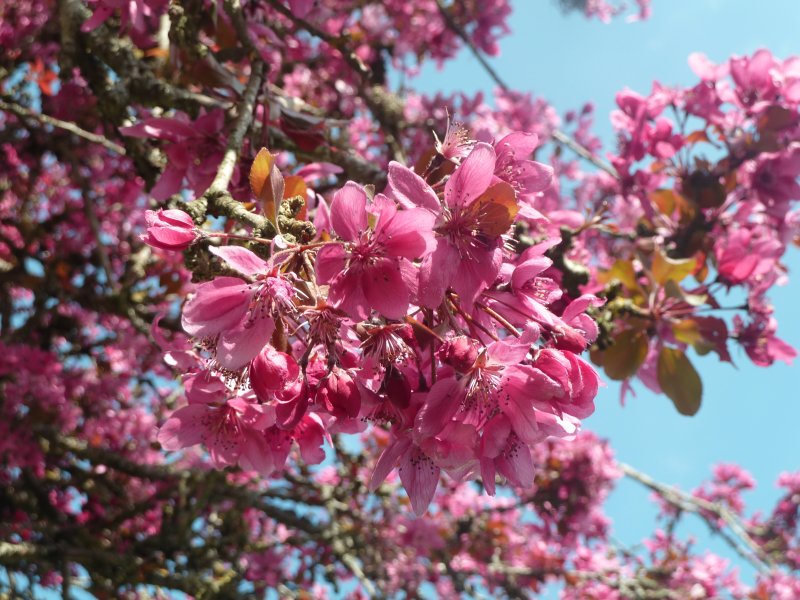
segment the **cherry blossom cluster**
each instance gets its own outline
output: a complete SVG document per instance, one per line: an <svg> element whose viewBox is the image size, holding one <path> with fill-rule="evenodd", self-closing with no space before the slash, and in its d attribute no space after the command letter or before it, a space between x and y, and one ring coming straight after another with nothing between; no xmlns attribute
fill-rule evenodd
<svg viewBox="0 0 800 600"><path fill-rule="evenodd" d="M548 238L518 253L509 232L517 217L536 213L527 202L547 188L551 180L550 168L526 158L537 143L536 135L515 132L490 145L470 139L466 131L453 127L436 144L436 155L422 175L398 163L390 163L386 191L376 194L351 181L333 193L330 205L322 198L313 215L317 236L300 245L278 236L258 255L224 235L196 229L190 215L175 209L149 214L145 242L162 249L179 249L218 235L229 242L207 248L230 273L199 284L183 308L181 321L196 347L181 354L188 405L175 411L162 428L158 439L167 450L204 443L217 467L235 464L267 475L282 468L295 441L306 463L322 461L321 445L333 433L362 431L366 426L387 425L394 434L376 467L371 486L376 487L396 467L418 515L426 510L443 470L457 480L481 476L490 494L497 474L520 486L530 485L534 475L531 448L549 437L572 437L593 409L599 381L594 369L578 355L597 337L597 326L584 310L602 303L592 295L569 298L549 273L553 263L544 253L559 241ZM258 156L251 171L251 184L258 178ZM268 185L282 174L271 170Z"/></svg>
<svg viewBox="0 0 800 600"><path fill-rule="evenodd" d="M644 383L657 391L663 390L665 378L657 374L664 364L662 347L670 346L681 352L691 345L700 355L713 351L724 361L732 361L726 342L736 341L756 365L767 366L776 360L791 361L797 352L776 336L777 323L767 296L771 287L785 282L787 273L780 259L797 236L800 163L797 159L798 108L796 59L778 60L764 49L750 56L735 57L717 66L701 55L690 56L690 65L701 81L690 89L668 88L656 83L649 97L626 91L619 94L612 120L619 133L619 151L609 157L621 180L612 186L601 184L603 202L628 216L611 230L595 234L606 237L602 246L587 238L586 243L600 258L598 280L606 285L615 279L621 287L620 308L635 308L627 330L621 333L641 346L639 375ZM738 295L747 297L731 321L701 312L728 306ZM656 244L655 250L644 249L630 240L644 231ZM643 318L657 335L641 337ZM594 203L598 223L604 221L602 205Z"/></svg>
<svg viewBox="0 0 800 600"><path fill-rule="evenodd" d="M698 388L688 351L734 360L728 344L735 341L760 366L795 356L779 338L767 293L787 278L781 256L798 237L798 60L779 60L764 50L717 65L698 55L689 60L701 82L688 90L655 85L651 95L622 92L613 116L619 143L608 155L593 132L591 103L560 116L544 99L501 86L492 95L422 95L406 88L423 64L448 60L466 47L493 56L509 22L510 2L279 0L228 2L204 0L24 0L0 5L0 521L0 595L38 594L43 587L76 596L287 597L536 596L555 583L564 598L682 597L796 598L798 594L800 480L795 472L780 475L776 503L755 513L745 502L755 481L736 465L721 465L691 494L657 483L615 460L609 444L580 429L593 411L599 380L590 359L616 380L638 377L689 413L697 409ZM623 474L657 492L662 521L642 550L620 547L602 505ZM731 550L759 572L739 574L727 560L676 534L678 521L690 513L731 541ZM603 21L625 13L620 2L566 2ZM650 5L636 2L643 19Z"/></svg>
<svg viewBox="0 0 800 600"><path fill-rule="evenodd" d="M656 82L649 97L627 90L618 94L612 121L618 136L618 149L602 157L600 141L591 133L592 109L590 104L561 118L541 99L498 89L493 107L480 95L416 96L407 103L406 116L412 124L446 120L443 103L484 141L519 127L536 132L543 142L564 126L593 159L595 170L587 170L559 149L552 151L548 161L554 172L553 184L535 199L530 208L546 218L538 221L529 212L522 234L567 236L566 262L559 264L565 287L576 293L593 293L608 300L602 309L592 313L600 322L602 331L591 357L612 379L624 380L627 391L634 376L652 390L669 395L681 412L693 415L699 408L703 386L686 352L691 348L701 356L713 351L721 361L734 362L728 343L737 343L754 364L765 367L777 360L791 362L797 352L777 336L777 321L767 295L772 287L787 282L787 271L780 259L798 237L799 162L797 158L798 123L797 59L779 60L763 49L750 56L733 58L717 66L701 55L692 55L689 62L700 80L692 89L670 88ZM419 148L425 128L413 129L413 148ZM547 146L533 148L540 155Z"/></svg>

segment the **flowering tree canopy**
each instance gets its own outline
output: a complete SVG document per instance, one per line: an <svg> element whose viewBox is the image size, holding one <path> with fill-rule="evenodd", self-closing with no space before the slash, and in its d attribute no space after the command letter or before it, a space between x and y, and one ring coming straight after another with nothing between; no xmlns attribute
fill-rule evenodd
<svg viewBox="0 0 800 600"><path fill-rule="evenodd" d="M1 597L34 596L49 588L69 597L323 598L532 597L556 582L562 598L800 598L800 472L781 475L779 503L753 513L741 496L756 483L736 464L717 465L710 480L690 493L663 484L615 459L609 443L582 429L604 380L622 381L622 395L643 384L688 417L702 408L702 362L729 361L735 345L758 367L795 359L796 351L781 339L768 294L789 276L781 259L800 238L800 59L760 51L716 64L700 53L689 57L695 85L683 88L655 83L649 94L621 90L611 119L619 143L606 150L592 130L592 107L560 117L544 100L510 88L487 61L509 29L510 2L291 0L7 0L0 4L0 530ZM614 543L602 503L623 475L655 492L661 516L645 548L635 553ZM420 93L410 87L423 64L448 60L470 51L497 82L493 97ZM704 521L756 575L742 579L723 557L699 551L674 530L688 512ZM600 19L647 19L650 2L560 1L562 8Z"/></svg>

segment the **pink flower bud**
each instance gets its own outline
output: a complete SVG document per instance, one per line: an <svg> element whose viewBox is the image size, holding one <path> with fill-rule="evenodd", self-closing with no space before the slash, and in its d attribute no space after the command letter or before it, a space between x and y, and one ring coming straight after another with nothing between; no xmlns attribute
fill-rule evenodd
<svg viewBox="0 0 800 600"><path fill-rule="evenodd" d="M440 359L445 363L450 365L458 371L465 374L474 364L478 356L478 345L476 341L464 336L458 336L446 342L440 350Z"/></svg>
<svg viewBox="0 0 800 600"><path fill-rule="evenodd" d="M182 250L191 245L200 235L190 215L180 210L170 209L169 210L147 211L145 217L148 226L146 234L141 234L140 239L152 247L168 250Z"/></svg>
<svg viewBox="0 0 800 600"><path fill-rule="evenodd" d="M263 402L268 402L274 394L283 391L289 383L297 379L299 372L299 367L293 358L287 354L278 351L268 344L252 362L250 368L250 377L251 385L257 396Z"/></svg>
<svg viewBox="0 0 800 600"><path fill-rule="evenodd" d="M358 415L361 404L361 396L354 380L347 371L338 367L334 367L327 377L321 381L317 392L317 400L332 414L337 417L348 417L353 418Z"/></svg>

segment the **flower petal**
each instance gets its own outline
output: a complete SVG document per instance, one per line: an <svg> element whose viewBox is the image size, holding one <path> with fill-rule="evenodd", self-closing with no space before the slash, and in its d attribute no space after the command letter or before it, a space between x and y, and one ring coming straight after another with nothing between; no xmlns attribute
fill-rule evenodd
<svg viewBox="0 0 800 600"><path fill-rule="evenodd" d="M244 321L236 328L223 332L217 344L217 360L223 367L233 370L239 369L256 357L269 341L275 328L274 320L269 317L260 317L250 321Z"/></svg>
<svg viewBox="0 0 800 600"><path fill-rule="evenodd" d="M397 264L389 259L383 259L368 267L363 270L362 281L364 295L369 305L387 318L392 319L400 319L405 315L409 304L409 293Z"/></svg>
<svg viewBox="0 0 800 600"><path fill-rule="evenodd" d="M413 510L417 516L422 516L426 511L434 495L439 480L440 468L418 447L412 446L409 451L401 458L399 466L399 473L401 481L409 497Z"/></svg>
<svg viewBox="0 0 800 600"><path fill-rule="evenodd" d="M335 193L331 206L331 223L336 233L342 238L349 241L356 241L362 232L366 231L368 227L368 219L366 210L367 198L365 191L358 185L349 180L346 185Z"/></svg>
<svg viewBox="0 0 800 600"><path fill-rule="evenodd" d="M223 246L219 247L211 246L209 248L210 252L220 257L227 265L246 276L253 276L267 272L268 266L265 261L249 250L240 246Z"/></svg>
<svg viewBox="0 0 800 600"><path fill-rule="evenodd" d="M202 421L208 411L208 407L203 404L191 404L175 411L159 430L157 440L165 450L177 450L201 443L205 428Z"/></svg>
<svg viewBox="0 0 800 600"><path fill-rule="evenodd" d="M482 194L492 182L496 159L494 149L486 143L478 143L460 166L449 179L445 187L445 201L448 206L468 205Z"/></svg>
<svg viewBox="0 0 800 600"><path fill-rule="evenodd" d="M182 325L185 331L194 337L204 337L216 334L237 324L245 316L250 298L248 284L238 278L232 277L219 277L211 281L200 284L195 293L185 304L182 314Z"/></svg>
<svg viewBox="0 0 800 600"><path fill-rule="evenodd" d="M432 188L418 175L410 169L396 162L391 161L388 168L388 184L385 194L399 202L405 208L421 207L436 214L440 209L440 202Z"/></svg>

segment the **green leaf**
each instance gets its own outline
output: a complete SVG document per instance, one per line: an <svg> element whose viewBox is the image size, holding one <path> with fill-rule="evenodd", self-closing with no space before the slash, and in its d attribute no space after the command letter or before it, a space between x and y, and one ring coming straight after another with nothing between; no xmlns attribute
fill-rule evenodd
<svg viewBox="0 0 800 600"><path fill-rule="evenodd" d="M708 296L704 294L692 294L688 293L680 287L680 285L673 280L668 280L664 286L665 292L668 297L683 301L691 306L697 307L706 303Z"/></svg>
<svg viewBox="0 0 800 600"><path fill-rule="evenodd" d="M636 329L628 329L617 335L612 345L603 351L602 364L608 377L615 380L623 380L634 375L645 360L648 352L649 339L644 331Z"/></svg>
<svg viewBox="0 0 800 600"><path fill-rule="evenodd" d="M663 285L668 281L672 281L679 282L694 271L696 264L695 258L681 259L673 259L666 256L660 249L656 249L653 260L652 271L654 279L658 284Z"/></svg>
<svg viewBox="0 0 800 600"><path fill-rule="evenodd" d="M603 283L607 283L614 280L617 280L630 291L640 291L640 287L638 283L636 274L632 262L628 260L617 259L609 270L598 273L598 279Z"/></svg>
<svg viewBox="0 0 800 600"><path fill-rule="evenodd" d="M679 349L664 347L659 354L657 365L657 376L658 382L663 391L673 402L679 413L688 416L693 416L700 408L702 396L702 380L684 352Z"/></svg>

